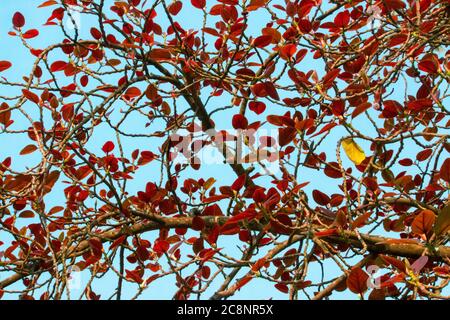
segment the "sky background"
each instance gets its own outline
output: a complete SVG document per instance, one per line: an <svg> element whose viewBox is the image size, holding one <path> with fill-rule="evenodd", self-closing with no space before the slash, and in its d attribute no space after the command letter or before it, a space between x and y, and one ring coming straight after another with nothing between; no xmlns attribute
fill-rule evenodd
<svg viewBox="0 0 450 320"><path fill-rule="evenodd" d="M38 5L44 1L24 0L3 0L0 5L0 60L8 60L13 63L13 67L1 75L11 80L19 81L22 76L29 74L34 61L28 51L20 43L18 38L9 36L7 32L12 30L11 18L16 11L22 12L26 18L26 28L37 28L41 32L40 36L29 42L37 48L43 48L47 45L59 42L62 38L60 28L53 26L42 26L48 18L53 7L49 9L37 9ZM0 134L0 161L10 155L13 159L13 168L19 170L38 162L40 158L38 154L34 154L26 156L18 156L21 149L30 142L26 136ZM254 279L251 283L240 290L232 299L285 299L289 296L275 289L272 283L259 279ZM311 183L305 190L309 193L314 187L328 194L338 191L336 180L317 174L315 170L302 169L300 176L301 182L310 181ZM201 172L190 171L192 178L214 176L218 181L217 186L230 184L237 178L228 165L214 164L202 168ZM140 298L145 299L170 299L175 292L174 288L174 277L170 276L153 282ZM140 176L130 182L128 189L130 193L144 189L147 182L153 179L159 179L159 167L157 163L152 163L141 170ZM184 29L191 27L197 30L201 25L201 18L200 11L194 9L187 3L176 19L183 22ZM96 128L95 134L88 145L92 151L99 151L104 142L111 139L111 130L106 124ZM125 154L129 154L136 148L155 151L156 146L151 139L129 139L124 138L123 143ZM116 286L115 277L106 276L93 287L94 291L106 299ZM335 159L336 142L347 133L343 129L337 128L325 141L321 149L334 151L329 154L329 159ZM270 19L267 15L259 12L249 15L250 29L256 34L260 34L261 29ZM219 128L230 128L230 119L235 110L230 110L213 119ZM89 32L90 28L98 24L83 15L80 26L81 37ZM334 263L325 262L325 271L329 278L342 274L339 269ZM128 125L131 133L135 128L138 132L146 124L143 119L131 118ZM321 274L320 268L317 263L312 263L307 280L318 280ZM219 247L226 247L231 252L238 253L232 239L224 236L219 243ZM321 69L318 61L313 60L309 54L302 64L307 71L317 65L317 71ZM369 135L373 129L366 120L357 120L354 125ZM130 298L135 292L136 284L125 284L124 298ZM46 198L49 203L61 203L62 189L60 193L52 192L51 198ZM10 95L19 90L0 85L0 95ZM357 295L347 292L337 293L334 298L357 299ZM257 118L262 119L268 114L273 113L281 114L285 111L270 112L279 106L268 106L268 110ZM414 146L402 152L402 157L415 155L417 151ZM18 128L27 124L25 119L13 118L17 122L13 125ZM84 271L81 276L81 282L86 283L88 274ZM78 297L77 290L72 290L72 297ZM360 143L363 149L368 150L368 144ZM402 92L403 85L398 83L398 92ZM347 159L343 159L346 166L351 165ZM204 297L208 297L214 292L210 291ZM54 55L51 60L56 61L58 57ZM410 89L415 87L414 83L410 85ZM393 97L402 98L394 93ZM0 274L1 279L5 274Z"/></svg>

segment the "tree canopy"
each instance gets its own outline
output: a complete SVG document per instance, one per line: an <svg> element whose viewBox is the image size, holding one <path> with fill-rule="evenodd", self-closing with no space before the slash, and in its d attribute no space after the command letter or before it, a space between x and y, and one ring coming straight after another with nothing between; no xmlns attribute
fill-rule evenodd
<svg viewBox="0 0 450 320"><path fill-rule="evenodd" d="M288 299L332 299L336 297L379 299L449 299L450 259L450 141L449 85L450 81L450 3L445 0L150 0L48 0L23 12L13 13L9 27L1 30L0 43L12 37L21 53L14 59L0 58L0 296L27 299L136 299L161 286L170 287L174 299L229 299L255 285L267 288L267 298L276 293ZM82 287L74 295L73 281L76 271L83 275ZM111 291L99 293L103 281L110 283ZM34 12L42 21L31 20Z"/></svg>

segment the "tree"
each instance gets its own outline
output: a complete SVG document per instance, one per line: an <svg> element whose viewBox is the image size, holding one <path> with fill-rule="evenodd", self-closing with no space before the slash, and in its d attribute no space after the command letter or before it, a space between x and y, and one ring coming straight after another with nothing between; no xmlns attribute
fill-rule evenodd
<svg viewBox="0 0 450 320"><path fill-rule="evenodd" d="M323 299L345 290L347 296L381 299L448 299L450 207L449 78L450 7L447 0L390 0L372 1L162 0L54 0L42 2L39 9L14 13L9 33L27 54L28 60L0 60L0 126L2 143L0 173L0 294L28 299L70 299L74 269L88 275L81 291L81 298L100 299L98 284L106 277L115 284L109 295L114 299L138 297L154 286L172 286L174 299L202 298L225 299L243 291L258 279L291 299ZM29 18L33 12L49 16L43 26L31 25ZM30 72L20 78L12 72L25 63ZM46 44L46 33L60 36L60 41ZM20 155L12 151L20 145ZM380 268L382 276L372 274Z"/></svg>

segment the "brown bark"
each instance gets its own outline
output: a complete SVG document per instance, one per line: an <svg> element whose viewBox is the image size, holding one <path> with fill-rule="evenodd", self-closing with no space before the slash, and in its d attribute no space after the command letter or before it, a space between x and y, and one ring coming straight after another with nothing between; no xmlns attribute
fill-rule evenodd
<svg viewBox="0 0 450 320"><path fill-rule="evenodd" d="M367 246L367 250L371 253L390 255L413 258L422 256L424 253L429 256L439 260L446 258L450 258L450 246L440 246L431 251L425 244L401 242L397 239L365 234L359 234ZM114 240L125 234L131 235L138 234L163 228L171 229L178 228L191 228L193 218L189 217L178 217L174 218L154 217L155 221L144 221L137 223L126 229L117 229L106 231L98 235L103 242L109 242ZM347 230L342 230L339 235L321 237L322 240L332 244L346 244L354 248L362 248L365 246L360 241L356 232ZM69 258L80 256L89 248L89 244L88 240L84 240L70 250ZM6 288L22 278L33 274L16 273L0 282L0 288ZM210 217L203 217L206 227L212 227L217 224L222 225L230 218L228 217L208 216ZM256 223L250 223L249 226L252 230L259 230L262 228ZM297 236L307 236L307 232L295 232Z"/></svg>

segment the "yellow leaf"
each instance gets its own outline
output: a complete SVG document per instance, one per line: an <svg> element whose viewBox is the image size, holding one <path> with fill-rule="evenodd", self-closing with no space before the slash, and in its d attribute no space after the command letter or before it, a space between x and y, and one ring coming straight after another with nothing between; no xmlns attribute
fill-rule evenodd
<svg viewBox="0 0 450 320"><path fill-rule="evenodd" d="M360 146L351 138L347 138L342 141L342 145L345 152L348 157L351 161L357 165L361 164L361 163L366 157L364 152Z"/></svg>

